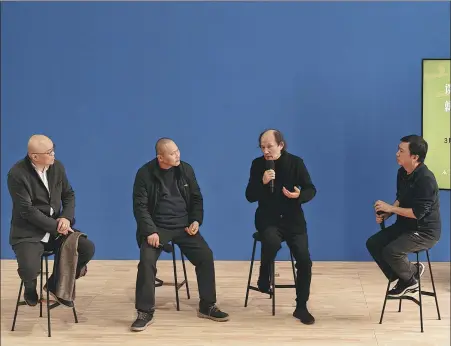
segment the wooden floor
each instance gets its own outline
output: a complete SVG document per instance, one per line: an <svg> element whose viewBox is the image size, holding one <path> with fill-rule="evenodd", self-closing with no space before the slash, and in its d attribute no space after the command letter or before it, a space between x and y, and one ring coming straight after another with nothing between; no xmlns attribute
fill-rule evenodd
<svg viewBox="0 0 451 346"><path fill-rule="evenodd" d="M154 323L145 332L133 333L128 330L136 315L134 308L134 295L137 261L92 261L89 266L88 275L78 281L76 305L80 324L74 324L71 309L61 307L52 310L52 338L47 337L47 317L39 318L39 307L20 306L15 332L10 331L19 285L15 261L3 260L1 264L1 345L137 345L260 345L305 345L309 346L358 345L406 345L411 346L450 345L450 263L432 263L438 295L442 320L438 321L433 297L424 297L424 333L420 333L419 308L413 303L405 300L401 314L397 312L397 301L388 301L383 324L378 325L386 285L386 281L374 263L314 262L309 307L317 323L307 327L292 317L295 293L293 289L279 289L276 302L276 316L271 316L271 301L264 295L251 290L248 308L244 308L245 289L250 262L216 262L218 305L231 315L231 320L225 324L197 318L195 310L198 304L197 286L194 268L188 262L188 274L192 299L186 300L186 290L181 289L181 311L176 311L174 286L157 287L157 309ZM289 262L277 262L278 283L292 283L291 267ZM172 262L158 261L159 277L168 282L173 282ZM431 288L429 272L426 268L422 282L426 288ZM179 262L179 278L183 275ZM257 270L253 271L255 284Z"/></svg>

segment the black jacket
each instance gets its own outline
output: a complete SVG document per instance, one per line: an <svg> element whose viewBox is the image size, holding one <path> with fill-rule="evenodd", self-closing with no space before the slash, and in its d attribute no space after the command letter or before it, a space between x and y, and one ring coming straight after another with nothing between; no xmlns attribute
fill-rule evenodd
<svg viewBox="0 0 451 346"><path fill-rule="evenodd" d="M159 172L159 167L157 159L153 160L143 165L138 171L135 178L133 189L133 209L134 215L137 225L136 239L139 247L146 237L154 233L158 233L158 230L153 220L153 216L160 197L161 179ZM202 225L204 212L203 207L203 198L195 176L193 168L187 163L182 161L179 166L175 167L175 175L179 190L186 203L188 211L190 224L195 221Z"/></svg>
<svg viewBox="0 0 451 346"><path fill-rule="evenodd" d="M274 193L271 194L269 184L264 185L262 181L263 175L267 167L267 162L263 156L254 159L250 171L250 176L245 195L247 200L252 203L258 201L258 207L255 214L255 226L258 231L262 231L269 226L274 226L281 227L292 233L302 233L306 232L306 223L301 205L313 199L316 194L316 189L312 182L306 166L301 158L285 151L279 159L275 161L275 167L276 177L274 181ZM294 192L294 185L301 189L300 198L294 199L287 198L282 191L282 187L286 187L289 191Z"/></svg>
<svg viewBox="0 0 451 346"><path fill-rule="evenodd" d="M439 196L439 189L434 175L425 164L420 164L409 176L403 167L399 168L397 176L397 192L396 197L400 204L400 208L412 208L414 214L416 219L397 216L397 224L409 231L417 231L427 233L433 236L439 236L441 232L440 201Z"/></svg>
<svg viewBox="0 0 451 346"><path fill-rule="evenodd" d="M17 162L10 170L7 177L7 184L13 203L10 233L10 244L14 245L21 242L39 242L47 232L54 236L58 235L56 218L63 217L69 220L72 226L75 222L74 216L75 208L75 197L74 192L67 178L64 166L56 159L54 163L47 171L50 194L47 190L44 184L36 171L32 165L31 161L27 155L25 158ZM54 214L50 217L50 208L54 209Z"/></svg>

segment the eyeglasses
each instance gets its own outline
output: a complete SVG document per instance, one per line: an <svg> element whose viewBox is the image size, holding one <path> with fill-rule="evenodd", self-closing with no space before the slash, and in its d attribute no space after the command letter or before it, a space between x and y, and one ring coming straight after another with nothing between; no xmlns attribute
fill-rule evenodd
<svg viewBox="0 0 451 346"><path fill-rule="evenodd" d="M55 154L55 146L54 144L53 148L45 152L41 153L32 153L30 154L43 155L48 155L50 156Z"/></svg>

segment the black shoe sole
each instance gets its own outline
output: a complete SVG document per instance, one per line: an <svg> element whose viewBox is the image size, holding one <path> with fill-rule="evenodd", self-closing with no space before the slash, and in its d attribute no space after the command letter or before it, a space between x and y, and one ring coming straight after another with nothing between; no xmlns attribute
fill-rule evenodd
<svg viewBox="0 0 451 346"><path fill-rule="evenodd" d="M198 310L197 316L200 318L209 319L218 322L225 322L229 320L229 316L221 318L214 317L206 314L204 314L199 311Z"/></svg>
<svg viewBox="0 0 451 346"><path fill-rule="evenodd" d="M408 293L413 293L417 291L418 291L419 286L417 282L415 285L412 285L406 288L401 292L397 294L390 294L389 292L388 296L393 297L400 297Z"/></svg>

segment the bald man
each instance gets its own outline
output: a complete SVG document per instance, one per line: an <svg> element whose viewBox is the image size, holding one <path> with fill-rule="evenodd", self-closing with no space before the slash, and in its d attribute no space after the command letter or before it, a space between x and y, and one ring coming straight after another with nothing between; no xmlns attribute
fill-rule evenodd
<svg viewBox="0 0 451 346"><path fill-rule="evenodd" d="M296 261L297 274L296 287L296 308L292 315L305 324L313 324L315 320L308 310L307 303L310 294L311 272L312 265L308 245L307 229L302 206L314 198L316 191L304 162L300 157L287 152L287 144L281 132L275 129L271 129L261 133L259 137L259 144L263 155L253 160L250 171L249 181L245 192L246 198L251 203L258 202L258 206L255 216L255 225L261 239L261 266L257 284L260 291L266 293L271 293L270 280L271 266L281 246L282 241L286 241Z"/></svg>
<svg viewBox="0 0 451 346"><path fill-rule="evenodd" d="M199 230L203 220L203 198L192 167L187 163L180 160L180 151L176 144L171 139L163 138L156 143L156 158L145 164L139 169L136 175L133 190L133 208L137 226L137 242L140 249L140 258L136 283L135 306L137 310L137 318L131 326L131 331L142 331L154 321L155 297L156 262L162 250L162 246L171 241L179 246L187 258L196 268L200 300L198 313L198 317L205 318L220 322L228 320L228 315L217 308L216 303L215 275L213 254Z"/></svg>
<svg viewBox="0 0 451 346"><path fill-rule="evenodd" d="M74 223L75 197L74 192L68 180L62 163L55 159L55 148L51 139L43 135L34 135L29 139L27 156L15 164L8 173L7 182L13 205L10 235L10 244L15 253L18 264L18 274L24 282L24 300L30 307L38 304L38 295L36 289L38 276L40 272L40 258L44 251L54 251L60 246L64 236L74 231L73 227ZM78 244L78 260L76 278L80 277L80 271L90 260L94 254L94 244L85 237L80 237ZM58 278L52 275L44 288L56 298L56 286Z"/></svg>

